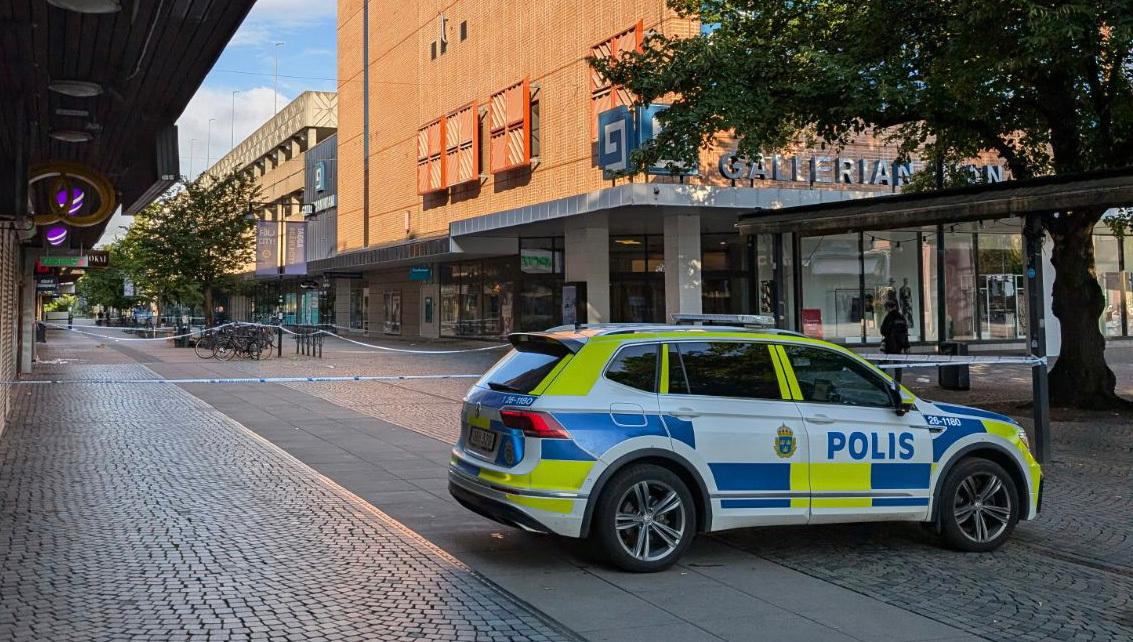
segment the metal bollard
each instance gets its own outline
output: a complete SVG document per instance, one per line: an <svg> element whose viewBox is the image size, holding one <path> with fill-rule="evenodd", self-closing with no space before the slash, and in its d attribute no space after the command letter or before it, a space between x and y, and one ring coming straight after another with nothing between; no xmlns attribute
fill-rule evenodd
<svg viewBox="0 0 1133 642"><path fill-rule="evenodd" d="M283 330L280 325L277 329L277 356L282 358L282 350Z"/></svg>

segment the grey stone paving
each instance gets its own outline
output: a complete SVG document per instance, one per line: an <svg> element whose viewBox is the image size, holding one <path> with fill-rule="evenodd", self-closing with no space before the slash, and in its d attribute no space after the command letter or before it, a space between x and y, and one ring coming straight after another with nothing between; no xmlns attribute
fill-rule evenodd
<svg viewBox="0 0 1133 642"><path fill-rule="evenodd" d="M987 638L1003 640L1133 640L1133 420L1106 413L1056 412L1054 462L1047 467L1048 481L1043 513L1037 521L1023 524L1005 548L991 555L964 555L941 549L915 525L868 525L744 530L700 540L683 566L661 579L656 592L614 573L608 581L667 608L694 593L715 605L733 605L732 614L759 608L748 596L788 608L823 601L812 594L783 589L774 569L789 569ZM453 536L443 502L443 482L432 479L404 479L397 466L387 470L373 438L376 424L352 416L341 426L321 422L265 431L272 440L298 452L307 448L314 464L331 476L358 484L360 494L479 568L503 569L501 583L521 595L571 586L578 568L586 565L567 547L503 529L499 556L482 555L489 530L469 528L478 535ZM260 391L198 391L230 414L246 413L247 399L269 399L262 405L295 403L306 393L369 416L385 418L418 433L447 442L445 413L453 412L465 382L404 385L401 391L387 384L295 385L292 393ZM457 372L483 368L483 354L473 358L351 354L331 352L326 360L239 365L240 371L321 373ZM1029 375L1024 369L975 369L971 393L944 393L921 371L905 380L925 396L991 408L1027 419L1016 403L1029 398ZM893 638L893 628L869 628L878 610L844 599L817 612L822 623L838 622L857 639ZM1122 394L1133 398L1133 348L1115 342L1107 352ZM752 619L724 613L720 621L700 632L727 639L747 639ZM163 373L187 375L202 368L171 350L160 351ZM516 579L522 564L542 564L544 581ZM432 451L416 440L408 457ZM737 594L719 590L720 582L747 596L736 606ZM415 403L431 405L429 414L417 414ZM891 610L879 619L885 622L900 620ZM220 374L226 366L209 363L210 372ZM809 587L816 586L794 578L783 581ZM251 426L258 418L250 413L242 421ZM712 588L689 577L716 582ZM641 615L632 610L622 614L630 618ZM428 515L415 523L414 514Z"/></svg>
<svg viewBox="0 0 1133 642"><path fill-rule="evenodd" d="M82 384L21 387L13 420L0 442L0 640L534 640L571 639L570 634L396 522L178 388L164 385L128 386ZM143 366L58 364L47 368L75 378L155 377Z"/></svg>

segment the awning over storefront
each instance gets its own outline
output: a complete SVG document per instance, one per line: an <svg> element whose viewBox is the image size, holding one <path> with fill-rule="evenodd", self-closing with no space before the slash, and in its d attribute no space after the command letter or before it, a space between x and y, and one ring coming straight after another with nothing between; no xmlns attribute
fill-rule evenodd
<svg viewBox="0 0 1133 642"><path fill-rule="evenodd" d="M807 237L848 231L892 229L1016 217L1029 213L1059 211L1090 207L1115 207L1133 203L1133 167L1119 170L1081 175L1048 177L927 192L782 208L767 208L742 215L739 219L740 230L747 233L798 233Z"/></svg>
<svg viewBox="0 0 1133 642"><path fill-rule="evenodd" d="M720 212L738 212L755 208L789 208L797 206L812 206L871 196L870 192L850 190L722 187L668 183L630 183L617 186L453 222L450 226L450 234L453 238L476 234L515 234L514 228L609 210L647 207Z"/></svg>

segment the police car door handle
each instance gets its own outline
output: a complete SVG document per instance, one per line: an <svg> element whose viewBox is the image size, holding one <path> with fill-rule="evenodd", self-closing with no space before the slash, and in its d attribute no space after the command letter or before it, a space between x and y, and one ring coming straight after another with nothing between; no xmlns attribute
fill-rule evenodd
<svg viewBox="0 0 1133 642"><path fill-rule="evenodd" d="M694 418L700 416L701 413L695 411L694 409L686 407L680 407L673 413L675 417L682 418Z"/></svg>
<svg viewBox="0 0 1133 642"><path fill-rule="evenodd" d="M806 417L806 421L810 423L819 424L830 424L835 423L835 419L833 419L828 416L821 414Z"/></svg>

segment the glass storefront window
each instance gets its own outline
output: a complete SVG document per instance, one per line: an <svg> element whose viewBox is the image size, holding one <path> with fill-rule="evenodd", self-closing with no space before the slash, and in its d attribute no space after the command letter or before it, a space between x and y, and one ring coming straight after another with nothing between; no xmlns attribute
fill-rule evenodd
<svg viewBox="0 0 1133 642"><path fill-rule="evenodd" d="M520 238L520 283L516 298L516 324L519 331L541 331L560 324L562 316L562 296L564 265L564 237Z"/></svg>
<svg viewBox="0 0 1133 642"><path fill-rule="evenodd" d="M1133 335L1133 237L1126 236L1123 240L1122 250L1123 266L1122 277L1125 312L1125 336Z"/></svg>
<svg viewBox="0 0 1133 642"><path fill-rule="evenodd" d="M391 335L401 335L402 322L401 292L398 290L385 291L383 295L384 314L383 333Z"/></svg>
<svg viewBox="0 0 1133 642"><path fill-rule="evenodd" d="M965 232L945 232L945 307L947 324L945 336L950 339L972 340L977 338L976 331L976 310L977 302L975 252L973 234Z"/></svg>
<svg viewBox="0 0 1133 642"><path fill-rule="evenodd" d="M662 235L612 235L610 245L610 280L611 320L615 322L629 322L636 323L663 322L665 318L664 277L664 240Z"/></svg>
<svg viewBox="0 0 1133 642"><path fill-rule="evenodd" d="M702 286L702 307L705 314L742 314L751 309L748 264L748 251L746 237L731 233L726 234L701 234Z"/></svg>
<svg viewBox="0 0 1133 642"><path fill-rule="evenodd" d="M369 288L361 286L361 282L352 282L350 293L350 329L366 331L368 326Z"/></svg>
<svg viewBox="0 0 1133 642"><path fill-rule="evenodd" d="M880 325L886 314L885 303L891 300L898 304L898 309L907 320L910 341L919 341L923 339L923 329L921 319L921 293L919 285L918 230L897 230L891 231L866 233L864 258L866 298L872 301L872 314L866 314L866 343L877 343L881 342Z"/></svg>
<svg viewBox="0 0 1133 642"><path fill-rule="evenodd" d="M512 295L514 290L515 257L499 259L453 263L441 266L441 331L444 336L502 337L513 331Z"/></svg>
<svg viewBox="0 0 1133 642"><path fill-rule="evenodd" d="M988 233L978 234L978 242L980 329L980 338L984 340L1013 340L1025 338L1027 334L1026 281L1024 274L1024 252L1022 234Z"/></svg>
<svg viewBox="0 0 1133 642"><path fill-rule="evenodd" d="M1122 292L1125 280L1121 272L1119 249L1119 240L1114 236L1094 235L1095 272L1103 292L1105 303L1100 323L1103 334L1108 337L1123 335L1122 306Z"/></svg>
<svg viewBox="0 0 1133 642"><path fill-rule="evenodd" d="M868 292L864 298L861 289L861 269L858 233L801 238L800 253L802 281L802 318L799 325L805 334L826 340L859 343L862 338L862 324L867 317L872 321L875 314L873 295Z"/></svg>

